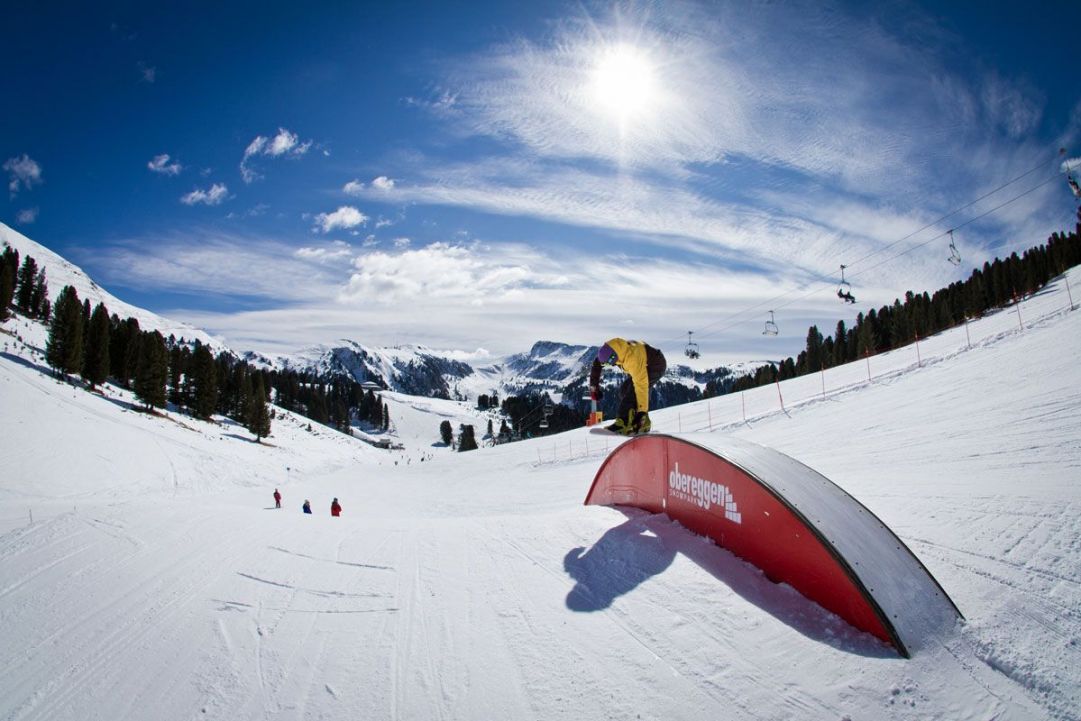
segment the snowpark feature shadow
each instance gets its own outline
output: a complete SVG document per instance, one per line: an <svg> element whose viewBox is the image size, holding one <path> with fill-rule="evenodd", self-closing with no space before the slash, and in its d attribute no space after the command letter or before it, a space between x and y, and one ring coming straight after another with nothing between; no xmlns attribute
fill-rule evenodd
<svg viewBox="0 0 1081 721"><path fill-rule="evenodd" d="M855 629L844 620L805 597L788 585L771 582L762 571L706 538L695 535L663 514L652 514L635 508L616 506L627 518L625 522L606 531L590 549L574 548L564 557L564 569L576 583L566 597L567 609L577 612L596 612L609 608L616 598L628 594L650 578L661 574L671 566L677 554L682 554L718 581L717 594L732 592L811 640L828 645L847 653L873 658L893 658L897 655L892 648L870 634Z"/></svg>

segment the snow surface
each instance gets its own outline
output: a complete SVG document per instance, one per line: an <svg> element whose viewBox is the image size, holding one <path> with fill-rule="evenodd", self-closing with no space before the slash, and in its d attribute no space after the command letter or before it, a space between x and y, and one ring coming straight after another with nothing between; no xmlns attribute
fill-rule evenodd
<svg viewBox="0 0 1081 721"><path fill-rule="evenodd" d="M109 386L104 396L73 389L50 376L40 356L44 332L20 318L6 323L0 344L0 719L777 719L1078 719L1081 685L1081 313L1069 312L1062 280L1020 306L993 315L961 329L882 356L755 391L655 412L657 431L726 434L778 449L826 475L874 512L906 542L957 603L967 619L959 633L906 659L735 557L661 516L581 505L595 473L617 441L584 430L460 454L437 445L439 421L481 422L465 404L385 394L402 450L388 452L285 413L264 445L230 422L204 423L170 412L157 417L134 411L128 394ZM345 508L343 518L331 518L327 508L335 495ZM284 509L273 509L274 487L284 494ZM300 514L303 499L312 499L315 515Z"/></svg>

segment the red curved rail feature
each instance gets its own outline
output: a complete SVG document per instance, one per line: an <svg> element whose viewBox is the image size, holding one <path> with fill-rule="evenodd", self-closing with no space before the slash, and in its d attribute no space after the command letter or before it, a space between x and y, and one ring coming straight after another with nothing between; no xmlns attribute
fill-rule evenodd
<svg viewBox="0 0 1081 721"><path fill-rule="evenodd" d="M652 435L635 437L614 450L598 470L585 504L630 506L664 514L758 567L774 582L784 582L860 630L873 634L906 657L929 637L942 635L962 614L919 560L879 519L855 499L816 471L777 451L736 439L716 437L712 434Z"/></svg>

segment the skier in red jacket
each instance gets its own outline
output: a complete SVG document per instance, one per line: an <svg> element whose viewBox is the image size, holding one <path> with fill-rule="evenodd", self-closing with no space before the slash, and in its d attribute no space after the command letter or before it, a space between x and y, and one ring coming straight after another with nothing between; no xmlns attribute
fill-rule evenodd
<svg viewBox="0 0 1081 721"><path fill-rule="evenodd" d="M273 496L276 504L276 508L281 508L281 501L282 497L278 489L275 489Z"/></svg>
<svg viewBox="0 0 1081 721"><path fill-rule="evenodd" d="M334 517L340 517L342 508L339 503L337 498L335 497L332 502L331 507L331 515Z"/></svg>

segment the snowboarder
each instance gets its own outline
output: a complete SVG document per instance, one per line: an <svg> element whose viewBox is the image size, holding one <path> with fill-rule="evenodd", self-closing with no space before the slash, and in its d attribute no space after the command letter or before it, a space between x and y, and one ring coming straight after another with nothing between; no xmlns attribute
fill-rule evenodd
<svg viewBox="0 0 1081 721"><path fill-rule="evenodd" d="M342 508L339 503L337 498L335 497L332 502L331 507L331 515L334 517L340 517Z"/></svg>
<svg viewBox="0 0 1081 721"><path fill-rule="evenodd" d="M304 514L312 514L312 508L311 510L310 500L306 499L303 504L302 509Z"/></svg>
<svg viewBox="0 0 1081 721"><path fill-rule="evenodd" d="M278 489L275 489L273 496L276 504L276 508L281 508L281 501L282 497Z"/></svg>
<svg viewBox="0 0 1081 721"><path fill-rule="evenodd" d="M641 341L612 338L601 346L591 368L590 381L591 394L598 400L602 397L600 385L602 364L616 366L628 374L620 388L620 400L616 421L606 428L611 431L625 435L650 432L651 422L648 415L649 405L649 388L660 380L666 369L666 359L661 351Z"/></svg>

